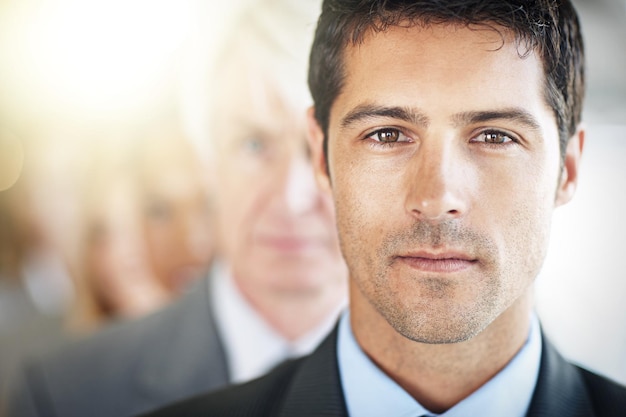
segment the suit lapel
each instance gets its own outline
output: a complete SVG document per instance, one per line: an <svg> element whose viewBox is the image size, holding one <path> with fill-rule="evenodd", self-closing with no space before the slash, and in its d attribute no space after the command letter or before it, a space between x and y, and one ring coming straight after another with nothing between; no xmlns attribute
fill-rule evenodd
<svg viewBox="0 0 626 417"><path fill-rule="evenodd" d="M209 278L203 279L191 288L189 293L170 307L171 311L163 315L163 319L157 323L162 329L153 329L151 334L163 333L154 340L155 345L146 347L144 360L138 368L138 388L142 396L150 398L166 398L187 397L200 392L224 386L229 381L225 355L222 344L218 335L211 308Z"/></svg>
<svg viewBox="0 0 626 417"><path fill-rule="evenodd" d="M576 367L565 361L544 336L540 370L536 386L527 417L592 417L596 415L592 408L590 399L582 375Z"/></svg>
<svg viewBox="0 0 626 417"><path fill-rule="evenodd" d="M337 417L348 417L340 379L336 352L337 348L337 326L316 350L312 355L305 359L293 378L289 390L286 394L280 417L287 417L296 416L303 417L316 417L320 416Z"/></svg>

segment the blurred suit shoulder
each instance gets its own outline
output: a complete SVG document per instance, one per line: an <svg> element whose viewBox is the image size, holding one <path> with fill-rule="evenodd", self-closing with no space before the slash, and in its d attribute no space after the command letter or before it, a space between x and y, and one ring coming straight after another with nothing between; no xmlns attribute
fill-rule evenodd
<svg viewBox="0 0 626 417"><path fill-rule="evenodd" d="M11 388L8 399L9 415L13 417L50 416L124 416L133 415L205 391L218 388L228 383L225 353L217 332L210 303L208 279L202 279L178 300L162 310L143 318L114 324L91 336L49 354L26 361Z"/></svg>

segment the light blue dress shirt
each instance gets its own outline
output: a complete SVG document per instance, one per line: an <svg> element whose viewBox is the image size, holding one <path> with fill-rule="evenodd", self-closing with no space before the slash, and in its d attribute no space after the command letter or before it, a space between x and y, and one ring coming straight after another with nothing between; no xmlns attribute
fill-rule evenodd
<svg viewBox="0 0 626 417"><path fill-rule="evenodd" d="M337 351L340 375L348 411L350 417L414 417L427 416L460 417L474 416L489 417L524 417L527 412L538 377L542 344L538 321L535 315L532 316L529 336L525 344L507 366L479 389L443 414L436 414L427 410L375 365L361 349L354 338L349 319L349 312L345 312L340 319Z"/></svg>

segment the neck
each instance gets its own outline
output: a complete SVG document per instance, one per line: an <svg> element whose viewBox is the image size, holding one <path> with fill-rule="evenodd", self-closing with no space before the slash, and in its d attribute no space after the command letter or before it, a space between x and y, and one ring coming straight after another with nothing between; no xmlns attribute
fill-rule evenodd
<svg viewBox="0 0 626 417"><path fill-rule="evenodd" d="M412 341L397 333L377 311L370 314L351 314L351 323L356 339L363 350L382 370L426 408L437 413L445 412L478 389L504 368L522 347L527 339L530 325L531 294L530 290L521 297L478 335L464 342L448 344L426 344ZM365 308L373 311L371 306Z"/></svg>

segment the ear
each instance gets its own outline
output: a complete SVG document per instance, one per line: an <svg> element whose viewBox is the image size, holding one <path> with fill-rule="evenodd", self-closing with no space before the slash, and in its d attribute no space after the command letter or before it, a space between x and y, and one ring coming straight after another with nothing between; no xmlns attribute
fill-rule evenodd
<svg viewBox="0 0 626 417"><path fill-rule="evenodd" d="M579 124L577 131L570 139L567 145L564 162L564 165L559 182L556 199L556 205L559 206L569 202L572 198L578 185L578 177L581 159L585 138L585 128Z"/></svg>
<svg viewBox="0 0 626 417"><path fill-rule="evenodd" d="M323 191L330 192L331 187L326 158L324 151L324 133L314 115L314 107L310 107L307 111L307 128L309 145L311 152L312 163L317 184Z"/></svg>

